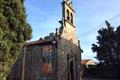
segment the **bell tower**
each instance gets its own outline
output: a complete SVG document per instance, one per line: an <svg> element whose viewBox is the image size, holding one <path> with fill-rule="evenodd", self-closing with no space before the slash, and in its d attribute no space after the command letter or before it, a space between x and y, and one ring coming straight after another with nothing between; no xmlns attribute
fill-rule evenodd
<svg viewBox="0 0 120 80"><path fill-rule="evenodd" d="M62 5L62 19L63 21L68 23L69 24L74 27L74 12L75 12L72 6L72 1L68 0L63 0Z"/></svg>
<svg viewBox="0 0 120 80"><path fill-rule="evenodd" d="M80 80L80 58L81 50L79 44L79 42L76 35L76 28L74 22L74 14L75 12L73 8L71 0L63 0L62 5L62 19L63 20L59 21L61 25L60 29L59 30L59 37L57 42L58 44L57 43L58 49L58 72L57 70L58 77L57 75L58 79L59 80Z"/></svg>
<svg viewBox="0 0 120 80"><path fill-rule="evenodd" d="M62 19L63 20L59 21L61 25L60 32L60 36L65 39L70 41L71 39L72 41L72 42L76 44L77 45L78 45L78 41L76 37L76 31L75 30L76 28L74 24L74 14L75 12L72 5L72 1L70 0L63 0L62 5Z"/></svg>

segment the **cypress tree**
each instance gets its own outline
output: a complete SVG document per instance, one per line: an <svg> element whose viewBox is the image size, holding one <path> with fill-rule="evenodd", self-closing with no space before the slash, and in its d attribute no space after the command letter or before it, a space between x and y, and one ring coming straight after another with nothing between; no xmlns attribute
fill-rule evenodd
<svg viewBox="0 0 120 80"><path fill-rule="evenodd" d="M25 43L27 40L31 39L32 31L31 27L26 20L26 17L24 4L24 0L0 0L0 80L6 80L6 77L9 71L12 64L14 63L18 56L22 47Z"/></svg>

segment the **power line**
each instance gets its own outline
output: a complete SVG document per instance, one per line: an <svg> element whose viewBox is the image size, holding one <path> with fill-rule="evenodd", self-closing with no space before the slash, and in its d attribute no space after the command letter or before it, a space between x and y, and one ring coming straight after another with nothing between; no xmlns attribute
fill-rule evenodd
<svg viewBox="0 0 120 80"><path fill-rule="evenodd" d="M105 23L104 21L103 23L87 31L86 32L79 35L76 37L79 37L87 35L93 32L95 31L93 30L96 30L99 26L103 26ZM106 21L110 21L110 22L115 19L118 18L120 18L120 13L111 18Z"/></svg>

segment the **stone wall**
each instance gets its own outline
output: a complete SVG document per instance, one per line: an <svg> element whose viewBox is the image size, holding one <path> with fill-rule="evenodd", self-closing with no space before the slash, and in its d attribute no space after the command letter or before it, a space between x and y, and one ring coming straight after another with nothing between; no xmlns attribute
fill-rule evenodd
<svg viewBox="0 0 120 80"><path fill-rule="evenodd" d="M22 77L24 77L24 80L47 80L45 79L50 80L57 80L57 60L56 45L52 44L52 42L49 44L39 44L27 46L25 52L25 59L23 55L24 55L24 50L23 52L24 48L21 53L21 54L15 64L12 66L11 71L8 77L8 80L21 80ZM49 64L49 60L50 62L51 67L50 67L52 71L49 75L48 72L49 65L45 66L47 67L47 73L43 74L43 69L42 71L43 67L43 59L46 54L50 54L50 56L51 60L48 59L50 58L46 58ZM47 48L46 46L52 46L51 51L50 49L51 53L47 53L43 52L43 49ZM25 65L22 63L24 63L23 60L25 61ZM21 75L24 73L24 76ZM43 48L44 45L45 47ZM46 61L45 63L47 64ZM44 69L46 69L45 67Z"/></svg>
<svg viewBox="0 0 120 80"><path fill-rule="evenodd" d="M71 41L69 41L63 38L60 38L58 41L58 80L71 80L73 79L69 79L71 78L70 75L71 75L75 78L73 80L79 80L80 76L78 75L80 75L79 71L80 73L80 62L79 64L80 60L80 50L78 46L76 45ZM73 75L71 74L70 69L70 64L71 60L73 63Z"/></svg>

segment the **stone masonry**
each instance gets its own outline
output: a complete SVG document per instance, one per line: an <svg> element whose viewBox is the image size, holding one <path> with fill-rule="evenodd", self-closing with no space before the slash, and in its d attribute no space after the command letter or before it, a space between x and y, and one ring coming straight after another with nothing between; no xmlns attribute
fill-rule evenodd
<svg viewBox="0 0 120 80"><path fill-rule="evenodd" d="M77 39L75 31L76 27L74 25L74 10L72 6L72 2L69 0L63 0L62 5L62 20L58 22L60 22L61 26L59 30L56 29L55 35L54 33L50 33L50 35L45 37L44 39L42 38L41 38L37 41L30 42L26 43L22 50L20 55L18 59L14 65L12 67L9 75L8 76L8 80L80 80L80 70L81 50L79 41Z"/></svg>

